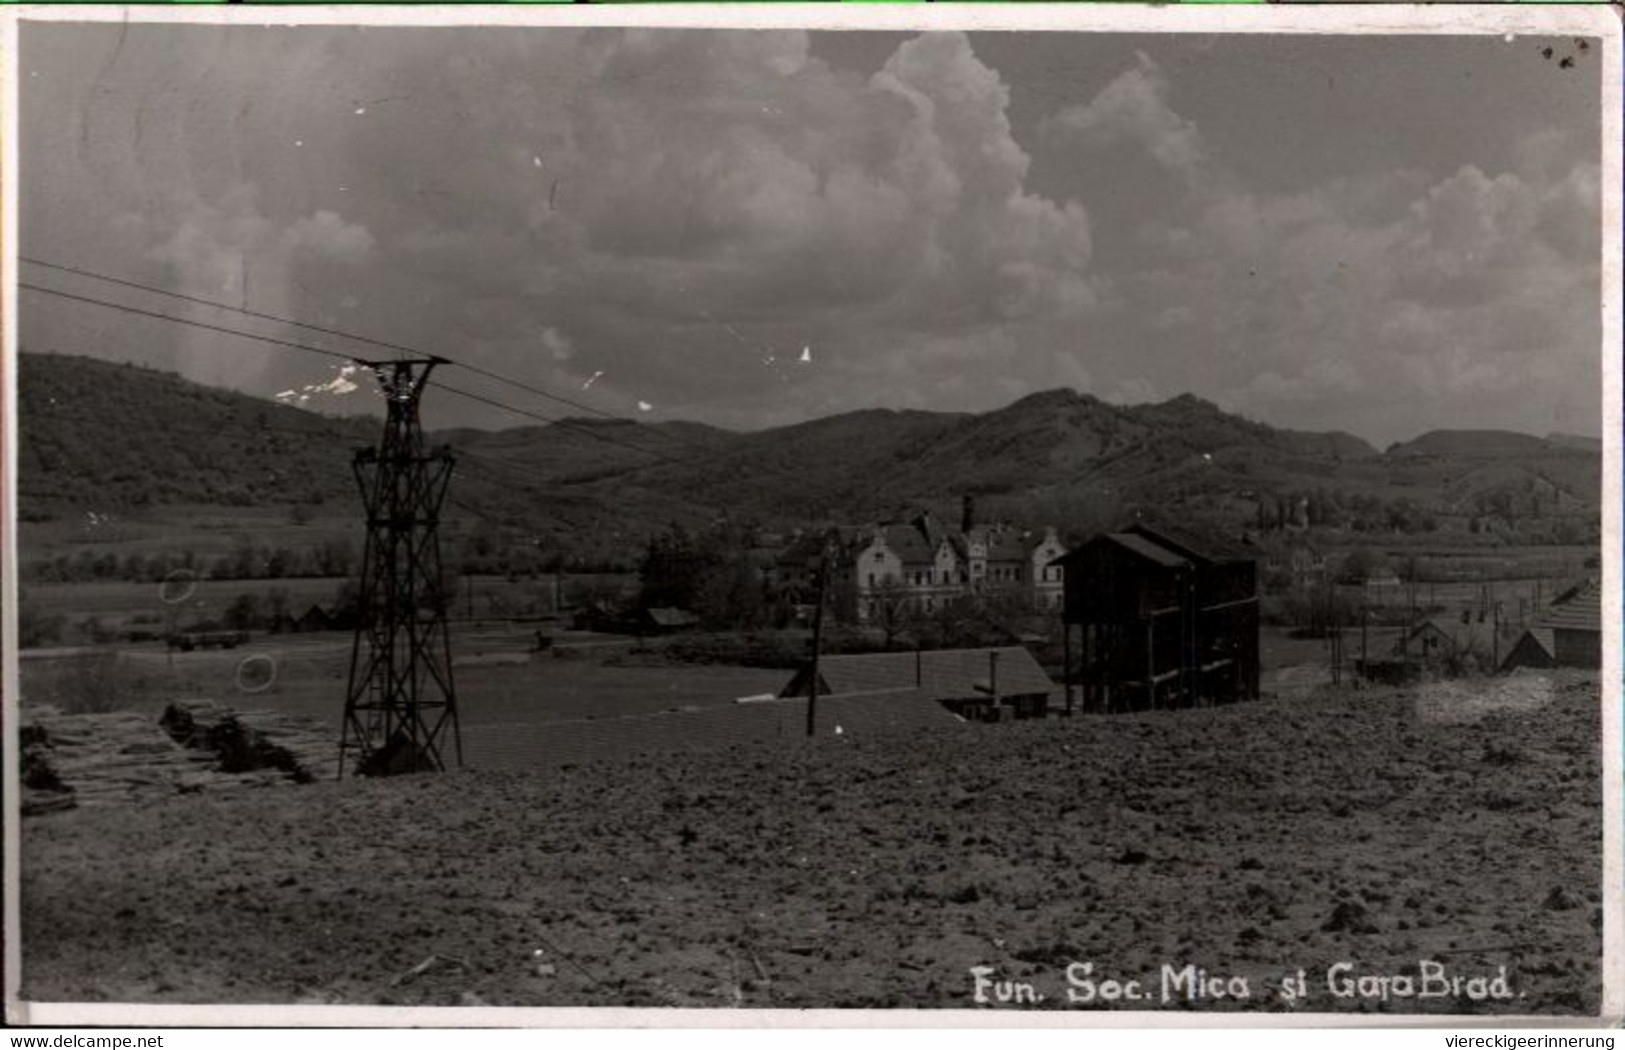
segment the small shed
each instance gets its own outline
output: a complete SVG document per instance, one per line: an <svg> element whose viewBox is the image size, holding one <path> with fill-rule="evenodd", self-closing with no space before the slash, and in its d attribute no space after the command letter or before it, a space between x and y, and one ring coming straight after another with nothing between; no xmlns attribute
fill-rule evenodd
<svg viewBox="0 0 1625 1050"><path fill-rule="evenodd" d="M293 621L293 629L300 632L316 632L334 630L333 617L319 604L314 604Z"/></svg>
<svg viewBox="0 0 1625 1050"><path fill-rule="evenodd" d="M1596 669L1601 667L1601 591L1597 581L1589 580L1563 593L1537 621L1537 625L1552 630L1555 666Z"/></svg>
<svg viewBox="0 0 1625 1050"><path fill-rule="evenodd" d="M1516 647L1512 624L1497 624L1494 619L1483 619L1465 613L1460 616L1435 616L1422 621L1394 644L1393 653L1429 666L1450 661L1470 659L1487 669L1504 647Z"/></svg>
<svg viewBox="0 0 1625 1050"><path fill-rule="evenodd" d="M982 721L1044 717L1056 685L1027 650L1019 645L988 648L831 655L819 659L819 696L850 697L890 694L927 697L963 718ZM780 697L804 697L810 694L811 665L797 672L781 691Z"/></svg>
<svg viewBox="0 0 1625 1050"><path fill-rule="evenodd" d="M1522 668L1549 669L1557 666L1554 633L1550 628L1534 627L1524 631L1502 662L1499 669L1503 673Z"/></svg>
<svg viewBox="0 0 1625 1050"><path fill-rule="evenodd" d="M648 633L667 634L692 629L698 626L700 622L698 616L685 610L669 607L652 607L643 611L639 618L639 628Z"/></svg>

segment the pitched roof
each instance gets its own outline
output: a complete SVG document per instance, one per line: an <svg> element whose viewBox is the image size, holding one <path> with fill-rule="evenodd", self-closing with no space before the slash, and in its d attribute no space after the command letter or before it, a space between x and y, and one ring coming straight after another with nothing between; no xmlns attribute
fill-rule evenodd
<svg viewBox="0 0 1625 1050"><path fill-rule="evenodd" d="M1492 620L1487 618L1481 621L1475 615L1465 624L1458 617L1446 616L1429 617L1416 624L1409 637L1414 641L1419 635L1431 630L1444 636L1455 650L1464 652L1474 650L1489 651L1494 641L1495 626ZM1507 637L1513 626L1502 622L1501 627L1503 642ZM1404 641L1395 641L1394 651L1399 653L1405 646Z"/></svg>
<svg viewBox="0 0 1625 1050"><path fill-rule="evenodd" d="M906 562L915 561L936 561L936 547L927 541L924 534L912 525L881 525L881 536L892 551Z"/></svg>
<svg viewBox="0 0 1625 1050"><path fill-rule="evenodd" d="M1139 534L1128 532L1106 534L1106 539L1154 563L1170 568L1187 566L1191 563L1187 558Z"/></svg>
<svg viewBox="0 0 1625 1050"><path fill-rule="evenodd" d="M851 696L884 693L929 695L932 699L965 699L988 695L993 664L990 654L997 654L996 686L1000 695L1049 694L1056 686L1024 646L1007 646L990 648L837 655L823 656L819 662L820 678L831 696ZM793 687L799 695L805 690L805 673L798 673L784 689L787 694Z"/></svg>
<svg viewBox="0 0 1625 1050"><path fill-rule="evenodd" d="M1022 535L1012 529L999 529L990 536L988 546L988 561L1024 561L1027 555L1027 546Z"/></svg>
<svg viewBox="0 0 1625 1050"><path fill-rule="evenodd" d="M1053 528L1042 530L1037 530L1023 535L1022 542L1024 552L1029 556L1048 541L1052 540L1064 550L1064 545Z"/></svg>
<svg viewBox="0 0 1625 1050"><path fill-rule="evenodd" d="M1555 659L1556 650L1554 633L1550 628L1534 627L1526 630L1508 654L1508 661L1513 656L1518 646L1524 645L1525 640L1531 640L1549 659Z"/></svg>
<svg viewBox="0 0 1625 1050"><path fill-rule="evenodd" d="M1594 580L1590 580L1573 590L1551 606L1537 621L1538 626L1559 629L1601 632L1601 596L1599 584Z"/></svg>
<svg viewBox="0 0 1625 1050"><path fill-rule="evenodd" d="M947 535L946 528L927 511L913 519L911 526L916 529L933 552L938 548Z"/></svg>
<svg viewBox="0 0 1625 1050"><path fill-rule="evenodd" d="M652 622L659 626L668 627L692 626L699 622L699 618L691 612L671 607L652 607L646 610L646 614Z"/></svg>
<svg viewBox="0 0 1625 1050"><path fill-rule="evenodd" d="M1137 521L1128 527L1126 531L1146 538L1185 557L1207 562L1254 561L1254 553L1241 544L1209 534L1200 534L1160 522L1153 524Z"/></svg>

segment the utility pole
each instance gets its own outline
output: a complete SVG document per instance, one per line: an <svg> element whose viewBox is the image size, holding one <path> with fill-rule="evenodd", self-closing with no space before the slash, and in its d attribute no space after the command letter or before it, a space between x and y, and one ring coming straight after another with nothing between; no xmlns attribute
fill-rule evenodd
<svg viewBox="0 0 1625 1050"><path fill-rule="evenodd" d="M1369 677L1369 665L1367 644L1368 638L1368 628L1369 608L1363 605L1361 612L1361 660L1360 675L1361 679Z"/></svg>
<svg viewBox="0 0 1625 1050"><path fill-rule="evenodd" d="M439 514L449 486L454 460L448 447L425 450L419 413L420 398L431 372L442 359L432 358L363 363L373 370L385 396L387 412L379 447L359 450L352 463L366 513L367 529L340 749L339 777L344 776L346 752L356 749L355 774L372 775L443 770L440 742L449 729L459 767L462 757L452 670L447 605L438 535Z"/></svg>
<svg viewBox="0 0 1625 1050"><path fill-rule="evenodd" d="M806 735L810 738L816 734L816 712L819 689L820 660L822 640L822 631L831 561L835 554L835 544L831 541L826 541L820 561L817 588L816 606L814 611L813 632L806 728Z"/></svg>
<svg viewBox="0 0 1625 1050"><path fill-rule="evenodd" d="M1341 686L1342 638L1342 627L1335 594L1332 595L1330 614L1332 637L1332 678L1334 686Z"/></svg>

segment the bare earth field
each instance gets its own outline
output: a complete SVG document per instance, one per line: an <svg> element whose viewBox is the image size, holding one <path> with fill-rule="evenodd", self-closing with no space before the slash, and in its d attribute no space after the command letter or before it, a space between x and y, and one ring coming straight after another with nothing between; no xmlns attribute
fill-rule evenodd
<svg viewBox="0 0 1625 1050"><path fill-rule="evenodd" d="M1143 981L1129 1008L1585 1014L1599 1009L1601 825L1598 681L1532 678L1509 702L1471 704L1471 691L1433 696L1379 690L1204 710L1029 723L949 726L937 732L608 760L564 769L290 786L223 797L189 796L138 809L84 809L23 824L23 993L28 1000L770 1007L973 1007L973 967L1032 985L1046 1007L1067 1008L1067 963L1092 963L1094 978ZM1163 990L1163 966L1197 967L1246 1000ZM1402 975L1338 996L1325 976L1340 961L1351 975ZM1278 991L1301 967L1305 994L1289 1004ZM1400 998L1399 987L1441 994Z"/></svg>

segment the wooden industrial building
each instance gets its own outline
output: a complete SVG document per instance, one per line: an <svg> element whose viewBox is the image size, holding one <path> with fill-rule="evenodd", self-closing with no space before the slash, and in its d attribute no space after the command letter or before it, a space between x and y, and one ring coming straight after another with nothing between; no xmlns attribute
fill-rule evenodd
<svg viewBox="0 0 1625 1050"><path fill-rule="evenodd" d="M1059 559L1066 572L1063 622L1064 684L1068 711L1077 696L1084 711L1103 712L1216 704L1259 697L1259 603L1256 560L1243 546L1194 537L1170 528L1137 523L1122 531L1098 535Z"/></svg>

